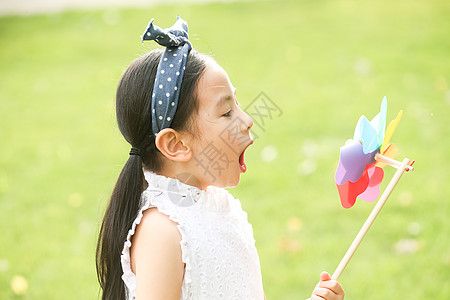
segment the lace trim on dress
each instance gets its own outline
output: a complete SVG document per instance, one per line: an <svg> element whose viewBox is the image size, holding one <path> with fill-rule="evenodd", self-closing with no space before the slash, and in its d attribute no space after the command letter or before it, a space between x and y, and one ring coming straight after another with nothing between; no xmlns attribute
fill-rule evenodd
<svg viewBox="0 0 450 300"><path fill-rule="evenodd" d="M136 278L134 274L131 269L131 255L130 251L131 247L131 238L135 233L136 227L141 221L143 216L143 212L147 209L152 207L150 203L149 197L147 203L140 209L136 218L133 223L131 228L128 232L126 241L125 241L121 256L121 260L122 268L123 272L122 279L127 287L128 287L128 291L130 295L135 295L136 283Z"/></svg>

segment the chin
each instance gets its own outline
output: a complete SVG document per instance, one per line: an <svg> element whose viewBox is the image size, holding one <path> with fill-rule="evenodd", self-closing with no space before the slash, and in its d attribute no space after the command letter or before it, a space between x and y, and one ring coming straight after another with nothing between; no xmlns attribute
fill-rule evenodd
<svg viewBox="0 0 450 300"><path fill-rule="evenodd" d="M238 176L236 181L230 184L228 187L235 187L239 184L240 180L240 176Z"/></svg>
<svg viewBox="0 0 450 300"><path fill-rule="evenodd" d="M224 185L223 188L230 188L235 187L239 184L240 180L240 175L237 175L237 176L233 178L228 180L227 182L228 183Z"/></svg>

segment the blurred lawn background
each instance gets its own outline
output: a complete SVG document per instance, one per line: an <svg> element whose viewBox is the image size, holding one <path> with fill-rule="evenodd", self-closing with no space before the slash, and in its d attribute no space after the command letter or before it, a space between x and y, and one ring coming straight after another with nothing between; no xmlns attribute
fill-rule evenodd
<svg viewBox="0 0 450 300"><path fill-rule="evenodd" d="M374 205L359 200L351 210L341 208L334 180L334 173L339 157L339 148L352 134L359 116L364 113L370 120L377 113L383 96L388 97L388 122L403 108L404 114L392 140L400 150L398 160L406 157L417 160L414 173L406 173L340 279L348 300L403 299L450 299L449 199L450 109L450 5L448 1L357 1L280 1L213 3L201 5L182 4L135 9L109 9L28 16L0 17L0 299L97 299L99 291L95 270L95 248L99 225L110 193L129 151L117 128L114 109L115 89L120 76L133 59L156 47L153 43L141 44L139 38L152 16L162 28L172 25L177 14L188 20L191 40L196 49L213 55L227 71L238 92L238 100L245 108L262 91L283 110L283 114L268 121L262 130L255 128L256 142L246 153L247 171L238 187L230 190L240 200L252 223L261 262L265 292L269 300L308 298L322 270L333 272ZM384 187L395 170L386 166Z"/></svg>

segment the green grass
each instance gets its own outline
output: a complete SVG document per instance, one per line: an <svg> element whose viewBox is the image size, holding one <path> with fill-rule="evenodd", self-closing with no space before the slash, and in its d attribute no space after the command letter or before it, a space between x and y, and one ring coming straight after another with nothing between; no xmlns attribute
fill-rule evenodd
<svg viewBox="0 0 450 300"><path fill-rule="evenodd" d="M358 117L363 113L370 119L376 114L383 96L388 96L388 119L393 119L401 108L404 116L393 138L400 150L399 159L406 157L417 160L415 172L405 174L341 278L348 299L448 299L450 295L449 205L448 162L450 151L450 65L447 57L450 52L450 6L447 1L344 1L274 1L222 4L162 6L145 9L107 10L22 17L1 17L0 23L0 299L98 299L94 260L97 232L110 191L128 155L129 147L122 139L115 123L114 108L115 87L122 73L132 60L155 46L148 42L144 47L138 38L152 16L161 27L171 26L178 14L188 21L194 47L215 57L228 73L245 108L262 90L283 110L282 116L269 121L246 155L248 170L232 193L240 199L253 227L262 266L264 286L268 299L303 299L309 296L322 270L333 271L374 205L360 201L349 211L340 207L333 176L339 156L339 147L351 136ZM16 295L9 285L16 274L26 278L29 287L25 295ZM397 254L395 244L404 239L414 239L419 247L412 254ZM279 156L272 162L262 161L260 153L268 145L276 146ZM288 229L286 221L293 217L301 220L300 230ZM309 174L300 172L305 161L314 167ZM385 184L395 171L387 166ZM416 223L420 225L419 233L407 229Z"/></svg>

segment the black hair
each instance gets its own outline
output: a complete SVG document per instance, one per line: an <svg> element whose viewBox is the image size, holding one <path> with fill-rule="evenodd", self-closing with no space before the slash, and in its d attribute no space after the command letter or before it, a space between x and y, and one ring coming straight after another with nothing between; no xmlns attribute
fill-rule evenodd
<svg viewBox="0 0 450 300"><path fill-rule="evenodd" d="M115 300L121 300L126 299L125 287L122 281L121 253L129 230L139 210L141 193L146 189L146 183L142 169L158 172L162 167L161 154L156 147L154 134L152 132L151 101L157 68L163 53L163 49L158 49L150 52L137 59L130 65L121 78L117 88L116 99L116 111L118 126L125 139L132 147L140 149L141 155L130 155L119 176L113 191L103 219L99 235L96 252L96 259L97 275L102 291L102 299ZM194 127L192 116L198 111L198 101L196 97L196 84L206 68L206 56L192 49L188 57L186 67L181 85L177 109L170 127L176 130L184 130L191 131Z"/></svg>

